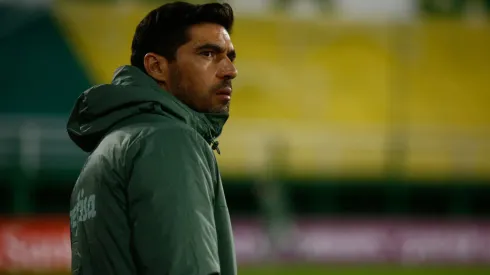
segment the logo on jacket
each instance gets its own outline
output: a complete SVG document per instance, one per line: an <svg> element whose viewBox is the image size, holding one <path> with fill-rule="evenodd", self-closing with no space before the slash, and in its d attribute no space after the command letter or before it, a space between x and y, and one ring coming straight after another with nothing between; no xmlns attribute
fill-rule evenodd
<svg viewBox="0 0 490 275"><path fill-rule="evenodd" d="M74 207L70 211L70 221L71 227L75 235L77 234L77 229L80 223L91 219L96 216L96 195L92 194L85 196L83 188L78 192L76 201Z"/></svg>

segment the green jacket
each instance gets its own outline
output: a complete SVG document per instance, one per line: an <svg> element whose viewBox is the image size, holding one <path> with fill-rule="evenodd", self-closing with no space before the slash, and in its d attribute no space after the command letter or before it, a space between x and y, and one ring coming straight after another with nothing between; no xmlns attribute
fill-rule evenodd
<svg viewBox="0 0 490 275"><path fill-rule="evenodd" d="M72 274L112 274L207 275L211 274L232 275L237 274L232 231L218 166L211 147L217 148L215 140L220 134L228 116L223 114L207 114L197 113L158 86L156 82L135 67L123 66L117 70L111 84L96 86L84 92L77 101L69 119L67 126L69 136L80 148L90 154L73 189L70 205L72 264Z"/></svg>

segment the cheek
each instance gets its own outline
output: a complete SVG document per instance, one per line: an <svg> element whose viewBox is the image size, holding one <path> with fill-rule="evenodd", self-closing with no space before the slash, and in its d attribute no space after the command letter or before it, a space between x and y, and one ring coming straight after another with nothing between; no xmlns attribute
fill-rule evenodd
<svg viewBox="0 0 490 275"><path fill-rule="evenodd" d="M180 64L181 80L180 86L184 89L189 96L203 100L210 97L211 88L216 85L216 72L212 62L207 60L199 59L187 59Z"/></svg>
<svg viewBox="0 0 490 275"><path fill-rule="evenodd" d="M204 67L198 67L193 70L193 72L189 74L190 81L188 82L192 83L193 87L191 87L194 91L204 96L208 95L210 90L214 84L213 83L214 79L214 75L212 71L210 68Z"/></svg>

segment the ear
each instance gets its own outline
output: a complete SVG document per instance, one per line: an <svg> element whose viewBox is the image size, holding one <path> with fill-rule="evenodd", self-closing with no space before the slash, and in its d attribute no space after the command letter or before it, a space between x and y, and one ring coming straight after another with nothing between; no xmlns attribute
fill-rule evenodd
<svg viewBox="0 0 490 275"><path fill-rule="evenodd" d="M153 78L159 82L166 83L168 79L169 65L169 63L166 58L157 54L153 53L147 53L144 57L144 65L147 73Z"/></svg>

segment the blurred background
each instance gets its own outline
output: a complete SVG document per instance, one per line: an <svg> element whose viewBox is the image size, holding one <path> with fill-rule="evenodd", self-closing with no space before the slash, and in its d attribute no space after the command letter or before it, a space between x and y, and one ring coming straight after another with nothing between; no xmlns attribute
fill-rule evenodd
<svg viewBox="0 0 490 275"><path fill-rule="evenodd" d="M222 154L218 156L233 223L240 274L490 274L490 0L234 0L229 2L236 9L236 23L232 37L238 53L239 76L236 80L230 119L220 140ZM64 0L0 0L0 200L0 272L66 274L70 264L68 213L71 190L86 157L69 139L65 129L66 119L78 95L92 85L109 82L115 69L129 62L131 40L136 25L149 11L166 2L159 0Z"/></svg>

